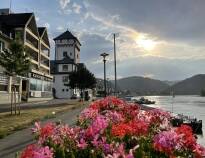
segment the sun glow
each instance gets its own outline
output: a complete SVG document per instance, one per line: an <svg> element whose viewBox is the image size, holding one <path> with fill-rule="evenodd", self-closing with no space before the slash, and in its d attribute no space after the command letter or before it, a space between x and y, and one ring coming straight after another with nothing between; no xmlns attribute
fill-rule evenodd
<svg viewBox="0 0 205 158"><path fill-rule="evenodd" d="M144 49L145 50L150 51L154 49L156 45L156 42L151 39L150 40L147 36L143 35L141 35L136 38L136 42L139 47Z"/></svg>

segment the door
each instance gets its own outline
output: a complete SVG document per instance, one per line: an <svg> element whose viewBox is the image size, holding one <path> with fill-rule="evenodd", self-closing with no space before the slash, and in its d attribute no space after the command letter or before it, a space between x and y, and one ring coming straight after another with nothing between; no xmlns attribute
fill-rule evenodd
<svg viewBox="0 0 205 158"><path fill-rule="evenodd" d="M21 100L23 101L27 101L28 99L28 80L22 80L22 93Z"/></svg>

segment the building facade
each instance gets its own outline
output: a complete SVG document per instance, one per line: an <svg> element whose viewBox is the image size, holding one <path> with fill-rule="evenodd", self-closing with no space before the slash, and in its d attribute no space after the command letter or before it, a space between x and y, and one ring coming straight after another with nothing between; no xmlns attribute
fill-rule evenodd
<svg viewBox="0 0 205 158"><path fill-rule="evenodd" d="M69 74L74 71L77 70L78 65L80 62L80 47L81 45L79 41L72 33L67 30L63 33L54 39L55 43L55 60L51 61L51 73L54 77L53 90L54 93L56 98L70 98L75 92L67 86L69 82Z"/></svg>
<svg viewBox="0 0 205 158"><path fill-rule="evenodd" d="M37 100L45 98L52 98L52 84L53 78L50 74L50 47L48 35L46 27L37 27L35 17L33 13L10 13L9 9L0 9L0 41L1 51L8 48L9 43L13 40L17 38L21 40L24 46L26 51L29 55L32 66L31 71L26 77L20 78L19 85L19 91L22 97L21 98L28 101L31 100ZM0 68L0 78L4 79L4 85L0 84L0 93L10 93L10 86L8 76L3 75L4 71L3 68Z"/></svg>

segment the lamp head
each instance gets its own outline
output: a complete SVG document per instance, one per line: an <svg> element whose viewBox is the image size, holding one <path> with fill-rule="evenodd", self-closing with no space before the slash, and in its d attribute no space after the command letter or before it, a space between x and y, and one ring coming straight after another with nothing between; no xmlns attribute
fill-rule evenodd
<svg viewBox="0 0 205 158"><path fill-rule="evenodd" d="M103 54L100 54L100 56L104 57L104 58L110 54L105 53L101 53Z"/></svg>

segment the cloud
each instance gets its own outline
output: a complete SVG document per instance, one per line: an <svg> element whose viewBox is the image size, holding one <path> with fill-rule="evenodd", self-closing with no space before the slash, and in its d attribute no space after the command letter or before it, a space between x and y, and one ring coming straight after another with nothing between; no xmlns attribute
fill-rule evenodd
<svg viewBox="0 0 205 158"><path fill-rule="evenodd" d="M56 29L57 29L57 31L61 32L66 29L62 26L58 26Z"/></svg>
<svg viewBox="0 0 205 158"><path fill-rule="evenodd" d="M40 19L40 17L36 17L38 16L35 17L37 23Z"/></svg>
<svg viewBox="0 0 205 158"><path fill-rule="evenodd" d="M59 0L60 6L62 10L63 8L63 10L67 7L70 2L70 0Z"/></svg>
<svg viewBox="0 0 205 158"><path fill-rule="evenodd" d="M82 7L78 4L74 2L72 6L73 10L76 14L80 14L81 9Z"/></svg>
<svg viewBox="0 0 205 158"><path fill-rule="evenodd" d="M44 28L45 26L48 30L50 27L50 25L47 21L44 25Z"/></svg>

